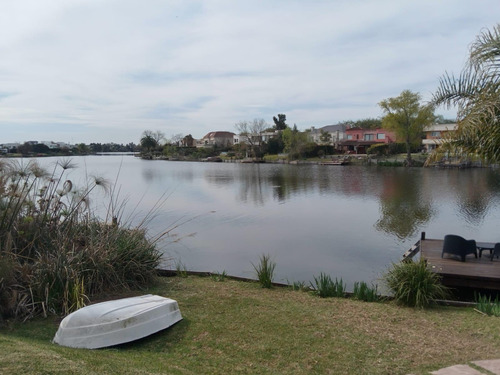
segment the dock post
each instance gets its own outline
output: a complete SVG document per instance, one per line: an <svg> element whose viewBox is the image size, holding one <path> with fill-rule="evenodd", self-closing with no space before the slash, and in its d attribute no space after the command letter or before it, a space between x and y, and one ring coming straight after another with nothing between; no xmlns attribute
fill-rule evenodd
<svg viewBox="0 0 500 375"><path fill-rule="evenodd" d="M425 232L421 232L421 240L425 240L426 233Z"/></svg>

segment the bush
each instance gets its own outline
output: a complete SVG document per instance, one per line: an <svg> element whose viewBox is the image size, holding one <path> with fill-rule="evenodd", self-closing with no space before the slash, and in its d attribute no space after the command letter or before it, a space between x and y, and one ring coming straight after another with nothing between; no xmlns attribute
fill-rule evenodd
<svg viewBox="0 0 500 375"><path fill-rule="evenodd" d="M318 296L322 298L333 297L345 297L345 285L342 280L343 279L333 281L329 275L322 273L320 273L319 277L314 277L315 284L312 286Z"/></svg>
<svg viewBox="0 0 500 375"><path fill-rule="evenodd" d="M276 266L276 263L270 260L270 255L261 255L260 262L258 266L252 264L256 273L259 282L263 288L272 288L272 280L274 275L274 271Z"/></svg>
<svg viewBox="0 0 500 375"><path fill-rule="evenodd" d="M109 225L95 216L89 204L90 197L95 189L101 188L109 192L108 186L102 179L93 178L83 190L75 189L71 181L65 179L67 171L74 166L68 161L58 163L50 175L33 161L26 166L12 163L3 163L0 167L0 285L1 317L31 317L41 313L68 313L82 306L89 296L107 290L116 290L144 286L151 282L155 277L161 254L155 247L156 240L148 239L144 227L131 228L119 226L116 219Z"/></svg>
<svg viewBox="0 0 500 375"><path fill-rule="evenodd" d="M381 143L379 144L374 144L370 146L367 150L367 154L374 154L379 156L387 154L389 149L389 144Z"/></svg>
<svg viewBox="0 0 500 375"><path fill-rule="evenodd" d="M406 262L394 263L391 268L387 271L383 277L385 284L393 294L396 301L400 304L411 307L424 308L430 306L437 299L445 299L449 297L449 289L441 284L439 275L431 271L427 266L426 261L422 259L417 262L410 261Z"/></svg>

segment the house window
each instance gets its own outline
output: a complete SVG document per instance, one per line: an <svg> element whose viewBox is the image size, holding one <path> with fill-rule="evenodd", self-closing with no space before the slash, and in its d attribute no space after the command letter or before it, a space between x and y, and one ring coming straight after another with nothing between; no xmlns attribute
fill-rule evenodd
<svg viewBox="0 0 500 375"><path fill-rule="evenodd" d="M381 140L385 139L385 133L377 133L377 140Z"/></svg>
<svg viewBox="0 0 500 375"><path fill-rule="evenodd" d="M352 140L353 139L352 135L347 135L347 140Z"/></svg>
<svg viewBox="0 0 500 375"><path fill-rule="evenodd" d="M437 138L441 137L439 136L441 135L439 131L433 131L432 133L431 131L431 136Z"/></svg>
<svg viewBox="0 0 500 375"><path fill-rule="evenodd" d="M374 134L365 134L364 136L364 140L366 141L370 141L374 140Z"/></svg>

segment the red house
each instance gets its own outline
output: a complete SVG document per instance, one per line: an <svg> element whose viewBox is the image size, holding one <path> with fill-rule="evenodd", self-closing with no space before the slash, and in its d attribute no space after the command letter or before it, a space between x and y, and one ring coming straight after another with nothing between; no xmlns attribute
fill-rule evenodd
<svg viewBox="0 0 500 375"><path fill-rule="evenodd" d="M341 142L342 150L347 153L365 154L368 148L373 144L388 143L396 142L395 134L391 131L383 129L365 129L358 127L353 127L345 130L346 135L345 140Z"/></svg>

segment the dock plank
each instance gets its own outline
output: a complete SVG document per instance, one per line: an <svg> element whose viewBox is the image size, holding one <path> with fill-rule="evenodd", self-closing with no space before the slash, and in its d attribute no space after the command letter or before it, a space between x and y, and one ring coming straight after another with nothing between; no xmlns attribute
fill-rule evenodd
<svg viewBox="0 0 500 375"><path fill-rule="evenodd" d="M483 252L483 256L477 259L472 255L468 255L465 262L461 262L458 258L446 255L441 259L441 255L444 241L435 239L426 239L420 241L420 256L425 259L432 270L442 276L444 284L451 286L457 286L493 289L500 290L500 260L495 259L492 262L488 251Z"/></svg>

